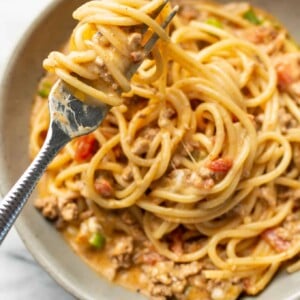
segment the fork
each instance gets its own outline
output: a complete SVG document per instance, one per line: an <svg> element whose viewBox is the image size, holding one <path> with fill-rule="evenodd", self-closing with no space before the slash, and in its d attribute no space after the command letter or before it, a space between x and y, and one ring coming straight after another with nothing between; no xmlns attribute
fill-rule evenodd
<svg viewBox="0 0 300 300"><path fill-rule="evenodd" d="M49 104L50 120L49 129L44 143L39 153L8 193L0 202L0 245L16 220L21 211L48 165L54 158L60 150L65 145L74 138L87 134L95 130L101 123L110 109L108 105L102 103L95 105L85 103L76 98L72 92L74 90L61 80L58 80L53 86L49 95ZM159 38L155 32L150 37L143 48L144 57L148 56ZM126 78L131 79L143 61L136 63L131 63L125 72ZM162 28L166 28L178 11L178 6L176 6L165 19L161 25ZM153 13L152 17L156 18L167 4L169 0L165 0ZM147 25L143 25L142 31L143 35L148 29Z"/></svg>

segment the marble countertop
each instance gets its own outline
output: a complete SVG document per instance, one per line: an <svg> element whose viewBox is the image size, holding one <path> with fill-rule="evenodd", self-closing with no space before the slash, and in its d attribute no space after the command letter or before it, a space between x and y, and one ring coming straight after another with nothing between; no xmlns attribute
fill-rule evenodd
<svg viewBox="0 0 300 300"><path fill-rule="evenodd" d="M23 244L15 229L12 229L3 243L0 248L0 300L31 300L35 299L52 300L70 300L74 298L61 288L34 260ZM32 21L41 11L41 10L53 0L0 0L0 34L1 38L0 55L0 75L4 72L6 64L18 41Z"/></svg>

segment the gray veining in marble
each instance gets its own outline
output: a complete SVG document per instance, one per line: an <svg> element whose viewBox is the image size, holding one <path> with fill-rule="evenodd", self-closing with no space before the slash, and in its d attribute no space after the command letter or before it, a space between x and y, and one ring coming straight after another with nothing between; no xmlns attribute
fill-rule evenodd
<svg viewBox="0 0 300 300"><path fill-rule="evenodd" d="M53 280L34 260L28 252L14 229L9 234L0 249L0 300L31 300L35 299L52 300L54 299L59 300L72 300L74 298L68 294L59 286Z"/></svg>
<svg viewBox="0 0 300 300"><path fill-rule="evenodd" d="M6 239L0 247L0 300L33 300L37 299L50 300L70 300L75 299L65 291L36 263L31 255L24 246L14 228L8 235ZM17 43L19 39L29 25L32 19L36 17L39 13L51 0L0 0L0 35L1 39L0 54L0 76L4 70L10 55Z"/></svg>

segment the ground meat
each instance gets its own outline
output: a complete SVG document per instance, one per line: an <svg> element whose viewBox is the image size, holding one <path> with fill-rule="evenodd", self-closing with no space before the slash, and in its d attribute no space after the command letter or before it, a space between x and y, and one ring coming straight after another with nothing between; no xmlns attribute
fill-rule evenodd
<svg viewBox="0 0 300 300"><path fill-rule="evenodd" d="M210 299L213 300L234 300L239 298L237 297L241 294L243 287L243 286L242 282L238 279L227 280L218 281L220 280L208 280L207 284L206 285L207 290L210 292Z"/></svg>
<svg viewBox="0 0 300 300"><path fill-rule="evenodd" d="M93 216L94 212L91 210L87 210L82 212L81 212L79 216L81 222L82 221L83 221Z"/></svg>
<svg viewBox="0 0 300 300"><path fill-rule="evenodd" d="M78 204L78 199L74 198L74 195L70 195L67 197L62 197L56 198L58 197L53 196L42 198L37 199L35 203L35 207L39 209L46 218L53 221L57 220L56 226L59 228L63 228L66 222L70 222L75 221L79 218L79 214L81 213L81 209L79 209Z"/></svg>
<svg viewBox="0 0 300 300"><path fill-rule="evenodd" d="M139 62L143 60L145 55L144 56L144 52L142 51L134 51L130 53L130 56L133 62Z"/></svg>
<svg viewBox="0 0 300 300"><path fill-rule="evenodd" d="M159 128L147 127L145 127L140 133L140 137L142 137L150 141L152 141L159 132L160 130Z"/></svg>
<svg viewBox="0 0 300 300"><path fill-rule="evenodd" d="M122 221L120 225L120 229L130 236L136 241L140 242L145 241L146 238L144 233L142 229L135 216L129 210L125 209L126 210L119 212L121 213L117 215L117 219L118 218Z"/></svg>
<svg viewBox="0 0 300 300"><path fill-rule="evenodd" d="M134 32L136 33L132 33L128 38L128 42L129 48L131 51L134 51L140 48L141 46L142 39L142 35L140 33Z"/></svg>
<svg viewBox="0 0 300 300"><path fill-rule="evenodd" d="M78 216L79 216L79 212L78 208L77 203L73 202L71 203L67 203L65 206L64 205L60 211L60 214L63 220L69 222L77 220Z"/></svg>
<svg viewBox="0 0 300 300"><path fill-rule="evenodd" d="M122 179L127 182L129 182L133 180L134 179L132 169L130 166L126 166L128 167L124 168L124 170L122 174Z"/></svg>
<svg viewBox="0 0 300 300"><path fill-rule="evenodd" d="M199 170L199 174L203 179L207 179L211 178L212 174L212 171L208 168L203 166L203 168L202 166Z"/></svg>
<svg viewBox="0 0 300 300"><path fill-rule="evenodd" d="M150 282L149 289L150 294L152 298L150 299L160 299L164 300L169 297L183 294L188 285L188 278L201 272L202 266L200 263L196 261L191 263L183 264L174 263L173 261L162 261L164 262L159 262L152 266L143 266L143 270L149 278Z"/></svg>
<svg viewBox="0 0 300 300"><path fill-rule="evenodd" d="M182 18L186 19L188 21L195 19L197 19L199 13L197 9L192 5L181 5L180 8L179 14L180 14Z"/></svg>
<svg viewBox="0 0 300 300"><path fill-rule="evenodd" d="M221 180L224 176L224 172L219 174L210 170L205 167L201 167L198 172L187 169L177 169L173 170L169 173L168 178L173 183L170 183L174 191L180 189L184 186L190 186L194 187L198 189L202 189L209 190L214 186L216 182Z"/></svg>
<svg viewBox="0 0 300 300"><path fill-rule="evenodd" d="M190 176L191 172L189 169L174 169L176 170L172 170L168 175L168 177L172 183L172 189L175 190L179 189L187 183L189 183L187 179Z"/></svg>
<svg viewBox="0 0 300 300"><path fill-rule="evenodd" d="M176 113L175 109L170 106L167 106L162 112L163 117L168 118L166 119L170 119L173 118L176 114Z"/></svg>
<svg viewBox="0 0 300 300"><path fill-rule="evenodd" d="M151 287L151 296L150 300L164 300L172 296L173 295L172 288L168 286L161 284L156 284Z"/></svg>
<svg viewBox="0 0 300 300"><path fill-rule="evenodd" d="M124 210L121 214L121 219L125 224L130 225L136 224L136 219L128 210Z"/></svg>
<svg viewBox="0 0 300 300"><path fill-rule="evenodd" d="M69 194L71 195L67 195L64 197L58 197L57 200L59 211L61 211L65 205L66 206L69 203L71 203L75 201L76 197L75 195Z"/></svg>
<svg viewBox="0 0 300 300"><path fill-rule="evenodd" d="M206 284L207 286L207 280L204 276L204 275L200 273L200 274L193 275L189 277L188 281L190 286L191 286L195 287L204 292L205 291L208 295Z"/></svg>
<svg viewBox="0 0 300 300"><path fill-rule="evenodd" d="M137 138L133 145L132 149L132 153L136 155L142 155L148 152L150 145L150 140L149 140L145 138L140 137L138 138Z"/></svg>
<svg viewBox="0 0 300 300"><path fill-rule="evenodd" d="M118 86L109 71L103 60L98 58L95 62L95 66L98 68L95 71L98 76L98 78L100 78L106 83L115 89L118 87Z"/></svg>
<svg viewBox="0 0 300 300"><path fill-rule="evenodd" d="M198 173L194 172L192 172L190 176L187 178L187 182L191 184L196 187L201 188L203 187L203 179Z"/></svg>
<svg viewBox="0 0 300 300"><path fill-rule="evenodd" d="M116 238L113 245L109 251L109 255L113 263L117 269L124 268L130 268L132 265L132 256L134 247L133 246L133 238L130 236L121 236L117 238Z"/></svg>
<svg viewBox="0 0 300 300"><path fill-rule="evenodd" d="M148 139L152 140L160 131L160 129L155 127L156 128L149 127L151 128L146 128L141 132L141 136L146 137L144 138Z"/></svg>
<svg viewBox="0 0 300 300"><path fill-rule="evenodd" d="M277 252L281 252L285 251L289 249L291 245L291 241L290 243L291 238L290 234L286 229L282 228L278 228L274 229L269 229L263 232L262 234L262 238Z"/></svg>
<svg viewBox="0 0 300 300"><path fill-rule="evenodd" d="M264 51L269 54L273 54L279 51L283 47L285 38L287 34L283 31L280 32L272 26L268 26L260 25L261 26L256 26L241 30L237 30L236 33L239 37L244 38L253 43L257 45Z"/></svg>
<svg viewBox="0 0 300 300"><path fill-rule="evenodd" d="M138 264L154 265L158 262L164 261L165 259L164 257L157 252L148 248L143 248L142 250L137 252L134 256L133 259L135 264L140 265Z"/></svg>
<svg viewBox="0 0 300 300"><path fill-rule="evenodd" d="M203 167L200 168L198 174L199 172L199 175L202 179L203 182L202 185L203 188L208 190L212 188L215 184L215 180L214 179L215 173L208 168L203 166Z"/></svg>
<svg viewBox="0 0 300 300"><path fill-rule="evenodd" d="M58 202L57 197L53 196L49 196L49 197L40 198L36 199L35 204L34 204L36 208L42 212L43 216L50 220L55 220L57 219L59 215Z"/></svg>
<svg viewBox="0 0 300 300"><path fill-rule="evenodd" d="M298 209L296 212L288 216L286 220L283 224L283 228L285 231L282 236L282 232L279 233L281 237L286 239L288 241L297 240L297 242L300 238L300 212Z"/></svg>
<svg viewBox="0 0 300 300"><path fill-rule="evenodd" d="M158 123L160 127L164 127L170 124L170 120L176 115L176 113L175 109L170 106L168 106L163 109L162 110L160 114Z"/></svg>
<svg viewBox="0 0 300 300"><path fill-rule="evenodd" d="M259 26L255 27L251 27L247 29L243 32L244 37L245 37L251 42L257 44L267 44L274 40L277 37L278 33L273 27Z"/></svg>
<svg viewBox="0 0 300 300"><path fill-rule="evenodd" d="M175 154L172 159L171 164L174 170L175 169L176 169L180 167L181 166L183 157L181 155Z"/></svg>

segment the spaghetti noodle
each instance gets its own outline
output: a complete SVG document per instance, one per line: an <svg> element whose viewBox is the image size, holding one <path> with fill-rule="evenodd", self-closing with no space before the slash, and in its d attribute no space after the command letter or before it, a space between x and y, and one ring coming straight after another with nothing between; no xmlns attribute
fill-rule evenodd
<svg viewBox="0 0 300 300"><path fill-rule="evenodd" d="M54 160L40 183L40 196L35 205L63 231L72 245L96 270L95 261L101 257L108 265L102 272L106 276L148 295L152 299L235 299L242 293L254 295L263 290L285 262L293 260L287 270L293 272L299 269L300 237L299 200L300 136L300 52L286 31L277 21L246 3L219 5L200 1L180 2L181 8L166 34L150 14L163 2L159 0L149 1L116 0L88 2L73 13L79 23L72 35L69 48L65 53L53 52L43 65L56 76L48 74L40 83L40 90L59 77L82 92L113 106L100 128L90 135L79 138L68 144ZM143 42L139 40L142 24L146 24L161 37L150 58L146 59L130 83L125 79L123 72L129 56L134 60ZM42 93L35 102L32 118L30 148L32 157L39 151L49 124L47 102ZM120 86L125 92L120 97L113 91ZM138 275L130 286L128 279L133 273ZM168 14L169 6L161 15Z"/></svg>

